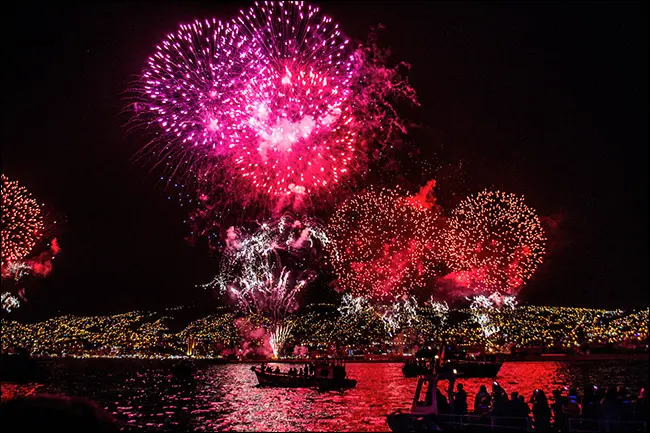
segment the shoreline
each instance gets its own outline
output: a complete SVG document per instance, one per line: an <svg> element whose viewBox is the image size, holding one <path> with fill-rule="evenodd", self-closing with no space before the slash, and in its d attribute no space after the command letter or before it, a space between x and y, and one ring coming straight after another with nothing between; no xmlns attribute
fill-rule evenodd
<svg viewBox="0 0 650 433"><path fill-rule="evenodd" d="M36 356L31 359L44 362L78 360L121 360L144 361L171 361L176 362L184 360L191 360L199 363L216 364L258 364L262 362L284 364L302 364L323 358L287 359L248 359L236 360L214 357L193 357L187 356L165 357L153 356L149 357L129 356ZM597 354L583 355L549 354L533 355L513 357L506 356L503 360L504 363L537 362L582 362L616 360L648 360L648 353L635 353L631 354ZM346 363L403 363L412 358L408 357L398 358L389 358L380 357L371 359L343 358Z"/></svg>

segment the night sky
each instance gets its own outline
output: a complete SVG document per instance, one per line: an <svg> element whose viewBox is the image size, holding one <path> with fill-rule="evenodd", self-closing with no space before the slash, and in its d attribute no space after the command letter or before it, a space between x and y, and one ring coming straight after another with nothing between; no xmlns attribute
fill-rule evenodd
<svg viewBox="0 0 650 433"><path fill-rule="evenodd" d="M417 158L437 167L463 167L453 175L439 177L439 197L459 197L490 187L520 194L554 227L545 263L522 293L522 300L535 304L633 308L648 304L648 172L647 9L645 2L625 3L454 4L419 2L345 2L321 2L321 7L354 40L364 40L372 26L382 23L381 44L392 49L392 60L410 63L409 79L422 102L414 120L422 127L411 136L410 144L419 149ZM192 248L184 239L189 229L183 222L187 213L150 172L147 162L133 157L146 142L145 134L128 132L125 93L158 42L180 23L213 16L226 21L251 3L204 2L91 4L77 8L42 6L23 1L5 14L3 57L2 171L31 190L36 198L66 215L65 230L59 238L62 249L50 277L29 289L30 302L20 309L20 315L38 317L66 312L89 314L212 302L210 293L194 287L210 280L218 265L204 248Z"/></svg>

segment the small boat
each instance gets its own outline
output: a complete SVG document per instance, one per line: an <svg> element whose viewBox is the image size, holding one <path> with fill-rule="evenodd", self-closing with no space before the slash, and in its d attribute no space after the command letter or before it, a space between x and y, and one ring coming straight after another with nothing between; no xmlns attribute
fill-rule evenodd
<svg viewBox="0 0 650 433"><path fill-rule="evenodd" d="M495 360L492 361L488 360L483 361L481 360L454 360L450 359L445 363L443 368L455 371L455 374L460 378L492 378L496 377L503 363Z"/></svg>
<svg viewBox="0 0 650 433"><path fill-rule="evenodd" d="M415 361L408 362L403 366L402 370L405 377L416 377L423 374L429 374L433 373L434 364L438 365L438 371L451 373L460 378L495 378L503 364L502 360L497 359L496 355L492 355L476 353L468 353L465 351L454 351L451 347L447 346L440 351L441 356L435 355L429 351L425 352L421 351L416 354Z"/></svg>
<svg viewBox="0 0 650 433"><path fill-rule="evenodd" d="M460 378L495 378L503 364L503 358L498 358L496 354L491 354L479 352L469 352L465 350L453 350L451 347L447 347L447 354L442 361L441 367L448 371L453 371L456 376Z"/></svg>
<svg viewBox="0 0 650 433"><path fill-rule="evenodd" d="M430 373L434 372L432 366L434 354L428 347L420 350L415 354L414 359L410 359L406 361L402 368L403 375L408 378Z"/></svg>
<svg viewBox="0 0 650 433"><path fill-rule="evenodd" d="M330 360L317 362L314 374L304 375L274 372L253 366L251 370L255 372L258 382L260 386L279 387L306 388L317 388L321 390L331 390L352 388L356 387L357 381L346 377L345 361L342 359L334 359Z"/></svg>
<svg viewBox="0 0 650 433"><path fill-rule="evenodd" d="M453 374L449 375L446 373L429 373L420 376L417 385L412 405L410 412L405 412L398 410L387 416L387 422L392 432L442 431L437 421L438 413L438 400L442 394L438 389L438 382L441 380L449 380L447 392L451 398L455 379Z"/></svg>

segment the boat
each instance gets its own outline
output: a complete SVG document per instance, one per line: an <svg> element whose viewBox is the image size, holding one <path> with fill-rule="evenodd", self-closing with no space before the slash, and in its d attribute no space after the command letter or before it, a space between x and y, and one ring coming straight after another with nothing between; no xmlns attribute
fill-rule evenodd
<svg viewBox="0 0 650 433"><path fill-rule="evenodd" d="M443 368L454 371L457 376L461 378L492 378L496 377L503 363L499 361L481 360L473 360L469 359L461 360L450 360L445 363Z"/></svg>
<svg viewBox="0 0 650 433"><path fill-rule="evenodd" d="M503 364L503 359L498 358L496 354L490 354L478 352L468 352L465 350L456 350L447 346L446 355L443 349L443 355L445 359L441 360L441 368L449 371L453 371L456 376L460 378L495 378Z"/></svg>
<svg viewBox="0 0 650 433"><path fill-rule="evenodd" d="M405 377L416 377L420 375L431 373L433 372L433 362L435 354L429 347L418 350L415 354L413 359L408 359L402 367L402 371Z"/></svg>
<svg viewBox="0 0 650 433"><path fill-rule="evenodd" d="M428 431L462 431L483 432L506 431L513 433L518 432L532 432L529 418L518 417L497 417L486 414L454 414L453 397L453 391L456 375L443 369L438 373L434 372L419 376L410 412L398 409L387 416L387 422L392 432L402 432L406 433ZM447 396L446 398L438 386L440 381L448 381L446 389Z"/></svg>
<svg viewBox="0 0 650 433"><path fill-rule="evenodd" d="M259 386L301 388L317 388L321 390L330 390L356 388L357 380L347 378L344 359L332 359L325 361L317 361L314 373L308 375L290 374L287 372L274 372L269 369L264 370L264 364L260 367L251 366L251 370L256 374Z"/></svg>
<svg viewBox="0 0 650 433"><path fill-rule="evenodd" d="M502 360L497 359L496 355L483 354L477 353L468 353L465 351L455 351L450 347L443 347L440 357L429 350L423 349L416 354L415 361L407 361L403 366L402 371L405 377L416 377L423 374L429 374L433 373L434 364L439 364L438 372L444 371L461 378L495 378L503 364Z"/></svg>
<svg viewBox="0 0 650 433"><path fill-rule="evenodd" d="M410 412L404 412L400 409L387 416L387 422L392 432L442 431L438 421L438 417L439 411L438 406L441 393L438 389L438 382L441 380L448 380L447 395L452 395L455 378L453 374L441 373L429 373L419 376L417 385Z"/></svg>

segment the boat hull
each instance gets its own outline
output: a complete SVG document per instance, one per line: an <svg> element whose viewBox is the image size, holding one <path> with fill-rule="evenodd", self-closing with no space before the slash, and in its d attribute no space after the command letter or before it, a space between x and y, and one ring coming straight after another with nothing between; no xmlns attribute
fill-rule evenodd
<svg viewBox="0 0 650 433"><path fill-rule="evenodd" d="M460 378L492 378L496 377L503 363L499 362L464 361L463 361L452 361L445 364L445 369L452 370L456 370L456 376Z"/></svg>
<svg viewBox="0 0 650 433"><path fill-rule="evenodd" d="M416 377L420 375L427 374L432 374L432 369L425 366L414 364L406 364L402 367L402 371L405 377L409 378L412 377Z"/></svg>
<svg viewBox="0 0 650 433"><path fill-rule="evenodd" d="M344 378L345 379L336 380L325 378L321 378L313 376L306 377L302 376L296 376L285 374L265 373L263 374L257 370L254 370L260 386L294 388L308 388L331 389L344 389L356 387L357 380Z"/></svg>
<svg viewBox="0 0 650 433"><path fill-rule="evenodd" d="M442 431L430 415L421 415L397 411L387 416L387 422L392 432L410 432L433 431Z"/></svg>

